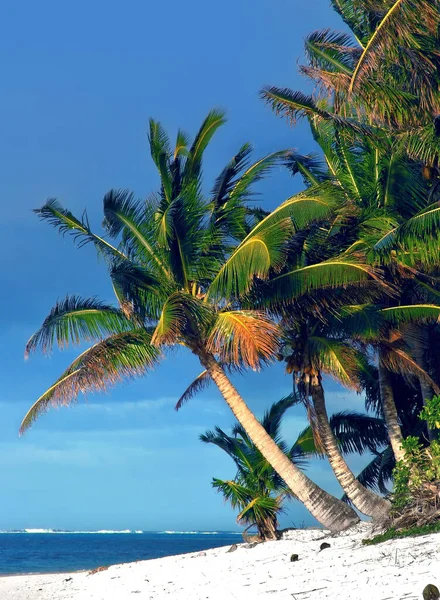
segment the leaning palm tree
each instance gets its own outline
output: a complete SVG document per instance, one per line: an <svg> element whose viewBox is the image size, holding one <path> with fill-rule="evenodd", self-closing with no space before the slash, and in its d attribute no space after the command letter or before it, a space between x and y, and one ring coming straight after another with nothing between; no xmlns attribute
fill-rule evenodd
<svg viewBox="0 0 440 600"><path fill-rule="evenodd" d="M265 541L278 539L278 516L283 510L283 502L292 495L284 482L265 459L244 430L241 425L237 424L232 429L232 435L228 435L220 427L215 427L215 431L207 431L200 436L201 441L215 445L227 453L233 460L237 468L237 472L233 480L222 480L214 478L212 482L213 488L218 490L231 505L233 509L239 509L240 513L237 518L237 522L247 526L247 528L256 527L261 541ZM286 443L280 439L280 428L282 419L286 411L299 400L293 394L273 404L263 417L261 423L265 430L292 462L301 467L305 464L302 450L296 443L289 449Z"/></svg>
<svg viewBox="0 0 440 600"><path fill-rule="evenodd" d="M306 192L292 197L255 224L252 219L256 212L247 209L251 184L271 166L285 160L286 152L271 155L242 170L250 148L244 147L218 177L208 200L202 194L201 165L203 152L215 131L224 121L224 114L214 111L209 114L192 143L180 132L174 149L161 125L152 120L150 130L151 154L160 174L160 191L144 202L125 191L111 191L104 197L105 237L93 233L86 215L80 220L52 199L35 212L63 233L71 233L80 245L91 242L106 261L119 308L88 300L72 297L56 304L38 332L31 337L26 348L27 354L39 348L48 353L56 342L61 347L84 340L97 342L78 357L53 385L32 406L23 420L21 431L26 430L40 413L51 405L71 403L81 393L104 389L122 379L140 375L151 369L169 348L184 347L196 356L255 445L293 492L322 524L331 530L342 529L358 521L356 513L313 483L284 454L251 412L223 368L224 364L256 369L273 358L280 345L279 327L264 311L242 306L256 278L262 280L283 266L287 242L298 228L327 217L335 205L335 193L325 199ZM310 288L360 282L376 277L373 270L353 260L316 264L312 272L298 267L288 278L297 295L305 294ZM114 246L107 238L117 239Z"/></svg>

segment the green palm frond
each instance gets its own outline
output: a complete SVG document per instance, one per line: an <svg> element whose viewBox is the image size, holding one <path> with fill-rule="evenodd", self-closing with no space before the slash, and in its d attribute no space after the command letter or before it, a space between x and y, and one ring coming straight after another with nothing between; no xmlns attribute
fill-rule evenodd
<svg viewBox="0 0 440 600"><path fill-rule="evenodd" d="M271 305L275 302L290 301L309 291L330 288L339 288L355 284L360 284L369 280L380 282L381 278L379 273L373 268L366 264L356 260L343 259L329 260L324 262L297 268L273 277L268 284L265 291L267 302Z"/></svg>
<svg viewBox="0 0 440 600"><path fill-rule="evenodd" d="M369 4L360 2L355 2L352 0L331 0L331 4L335 10L352 31L361 47L364 39L370 31L371 23L371 16L369 13Z"/></svg>
<svg viewBox="0 0 440 600"><path fill-rule="evenodd" d="M276 498L260 496L255 498L245 506L238 516L236 521L246 523L260 519L266 518L270 516L275 519L277 514L280 510L280 501Z"/></svg>
<svg viewBox="0 0 440 600"><path fill-rule="evenodd" d="M155 164L159 167L161 156L164 155L168 158L171 154L171 144L168 135L160 122L153 120L155 119L150 118L149 123L149 139L151 156Z"/></svg>
<svg viewBox="0 0 440 600"><path fill-rule="evenodd" d="M290 198L257 224L219 269L207 292L207 296L215 298L221 294L225 297L238 296L246 293L251 287L254 277L265 279L271 269L278 270L284 262L285 244L291 235L295 227L299 228L304 227L314 221L326 218L335 207L335 198L331 196L325 198L304 194L299 194Z"/></svg>
<svg viewBox="0 0 440 600"><path fill-rule="evenodd" d="M156 346L167 345L173 345L179 343L184 342L185 337L191 337L191 332L195 339L202 333L199 329L208 326L213 317L212 311L209 306L186 292L180 291L170 295L164 303L161 314L153 334L151 343Z"/></svg>
<svg viewBox="0 0 440 600"><path fill-rule="evenodd" d="M305 44L306 55L311 66L315 68L326 69L342 73L351 76L355 64L355 60L359 54L359 46L355 46L351 37L347 34L340 32L335 32L329 29L325 29L313 32L306 37Z"/></svg>
<svg viewBox="0 0 440 600"><path fill-rule="evenodd" d="M70 344L77 345L84 341L98 340L109 335L131 330L133 325L120 310L99 301L94 298L84 299L77 296L67 296L64 300L58 301L44 321L41 327L29 340L26 345L25 352L26 358L39 348L45 353L51 352L55 343L61 349L66 347Z"/></svg>
<svg viewBox="0 0 440 600"><path fill-rule="evenodd" d="M303 117L320 119L331 122L339 128L356 133L372 136L374 132L373 128L351 117L343 117L322 108L313 100L312 96L308 96L298 91L293 91L287 88L279 88L273 87L265 87L260 93L261 98L269 104L277 115L285 116L293 125L299 119Z"/></svg>
<svg viewBox="0 0 440 600"><path fill-rule="evenodd" d="M247 143L241 147L237 153L225 167L216 179L211 193L214 206L214 210L218 209L228 198L242 169L246 167L253 149L251 144Z"/></svg>
<svg viewBox="0 0 440 600"><path fill-rule="evenodd" d="M217 179L212 192L212 214L211 221L213 229L221 234L217 241L223 247L230 242L230 237L241 241L249 232L250 215L255 220L255 213L246 204L252 199L252 186L264 177L275 166L285 164L289 153L285 151L274 152L262 158L251 165L247 167L248 157L252 149L249 144L245 144L238 153L226 167Z"/></svg>
<svg viewBox="0 0 440 600"><path fill-rule="evenodd" d="M381 316L390 324L396 326L403 323L438 322L440 321L440 306L429 304L415 304L403 306L402 305L385 308L380 311Z"/></svg>
<svg viewBox="0 0 440 600"><path fill-rule="evenodd" d="M201 391L209 386L211 382L211 377L207 370L204 370L196 377L186 389L180 397L177 402L175 406L175 410L177 411L187 402Z"/></svg>
<svg viewBox="0 0 440 600"><path fill-rule="evenodd" d="M174 161L179 157L183 156L187 156L188 152L189 152L190 140L189 136L186 133L179 129L177 135L175 147L173 154Z"/></svg>
<svg viewBox="0 0 440 600"><path fill-rule="evenodd" d="M161 273L156 274L141 266L130 261L113 261L109 272L114 291L122 311L131 318L136 318L142 323L146 320L153 321L159 319L162 309L163 304L167 298L175 289L173 282L165 279Z"/></svg>
<svg viewBox="0 0 440 600"><path fill-rule="evenodd" d="M329 374L344 386L360 390L359 372L363 369L366 361L364 355L358 351L346 342L333 339L329 337L320 337L316 335L311 335L306 342L306 351L310 357L312 365L319 371Z"/></svg>
<svg viewBox="0 0 440 600"><path fill-rule="evenodd" d="M150 222L153 216L152 211L148 212L145 203L135 200L134 195L126 190L113 190L106 194L103 201L105 218L104 225L109 234L114 238L122 232L124 243L130 242L135 247L137 256L142 258L146 264L151 266L168 278L170 275L169 271L157 251L151 238Z"/></svg>
<svg viewBox="0 0 440 600"><path fill-rule="evenodd" d="M282 419L286 411L293 406L300 403L301 399L298 394L293 392L289 395L276 402L267 410L262 419L261 422L266 431L274 438L278 437Z"/></svg>
<svg viewBox="0 0 440 600"><path fill-rule="evenodd" d="M183 178L186 182L199 175L203 153L218 128L222 126L226 121L224 111L216 109L211 111L206 117L199 130L189 151L186 162L183 174Z"/></svg>
<svg viewBox="0 0 440 600"><path fill-rule="evenodd" d="M287 166L293 175L300 173L302 176L306 185L319 185L319 183L328 179L329 177L328 170L326 169L324 164L319 156L315 154L311 154L304 156L292 151L289 153L287 161Z"/></svg>
<svg viewBox="0 0 440 600"><path fill-rule="evenodd" d="M168 135L160 123L150 118L149 125L149 132L150 154L159 172L161 180L161 190L166 202L169 203L172 198L172 176L170 170L171 144Z"/></svg>
<svg viewBox="0 0 440 600"><path fill-rule="evenodd" d="M248 167L240 177L234 182L229 195L232 200L239 199L237 198L245 199L249 198L249 194L250 186L260 180L274 167L278 165L283 165L288 159L289 155L289 151L285 150L274 152L263 157Z"/></svg>
<svg viewBox="0 0 440 600"><path fill-rule="evenodd" d="M343 454L363 454L380 449L387 445L389 441L385 424L383 419L352 411L341 411L332 415L329 420L334 435ZM321 448L317 448L311 427L307 426L299 435L292 448L299 447L306 456L311 456L324 458L325 454Z"/></svg>
<svg viewBox="0 0 440 600"><path fill-rule="evenodd" d="M63 208L56 199L49 199L42 207L33 211L39 216L40 220L49 222L53 226L63 235L70 233L80 248L88 243L93 243L98 252L104 256L111 259L127 259L125 255L101 237L95 234L91 231L86 212L81 220L76 218L71 212Z"/></svg>
<svg viewBox="0 0 440 600"><path fill-rule="evenodd" d="M72 363L59 379L33 404L23 420L20 429L20 433L24 433L42 412L47 410L50 406L69 405L75 400L80 393L104 391L122 380L138 376L144 375L146 371L154 367L159 357L159 351L151 345L151 334L145 330L133 330L110 337L96 344L84 352L76 359Z"/></svg>

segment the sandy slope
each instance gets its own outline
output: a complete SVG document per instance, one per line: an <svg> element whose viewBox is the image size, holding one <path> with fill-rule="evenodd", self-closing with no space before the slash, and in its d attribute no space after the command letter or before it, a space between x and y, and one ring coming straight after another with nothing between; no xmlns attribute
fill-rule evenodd
<svg viewBox="0 0 440 600"><path fill-rule="evenodd" d="M220 548L197 554L189 554L115 566L92 575L85 573L21 576L0 578L0 600L62 600L66 599L123 600L145 599L190 600L252 600L261 598L281 600L322 600L326 599L357 600L361 599L378 600L421 599L423 588L430 582L440 587L440 534L388 542L371 547L361 546L361 540L369 534L369 525L364 523L347 533L333 536L318 530L299 530L290 534L293 539L267 543L251 548L238 547L236 551L228 553L228 548ZM291 553L299 554L299 562L290 562ZM331 547L320 552L320 545L325 540Z"/></svg>

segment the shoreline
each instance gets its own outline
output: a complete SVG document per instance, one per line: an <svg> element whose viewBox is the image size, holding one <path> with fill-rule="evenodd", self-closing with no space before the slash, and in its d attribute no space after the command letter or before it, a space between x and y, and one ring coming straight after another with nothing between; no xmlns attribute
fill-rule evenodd
<svg viewBox="0 0 440 600"><path fill-rule="evenodd" d="M94 573L83 571L52 574L13 575L0 577L0 598L11 600L26 600L33 597L42 600L133 600L133 595L150 600L225 600L267 599L270 595L278 600L363 600L397 598L414 599L421 598L424 587L430 583L440 587L440 533L412 538L403 538L372 546L362 545L362 539L371 537L372 529L370 523L362 523L348 531L334 535L324 530L290 530L285 539L255 545L241 543L231 552L231 545L208 550L114 565ZM298 554L298 561L291 562L291 554ZM329 546L320 549L324 539Z"/></svg>

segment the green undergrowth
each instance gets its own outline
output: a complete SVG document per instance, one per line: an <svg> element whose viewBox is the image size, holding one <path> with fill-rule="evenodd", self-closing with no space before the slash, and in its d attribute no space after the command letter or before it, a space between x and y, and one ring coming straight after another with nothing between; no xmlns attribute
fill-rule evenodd
<svg viewBox="0 0 440 600"><path fill-rule="evenodd" d="M407 537L415 537L440 532L440 520L438 522L422 526L416 526L405 529L399 529L391 528L383 533L372 538L362 540L362 544L367 545L375 545L389 540Z"/></svg>

